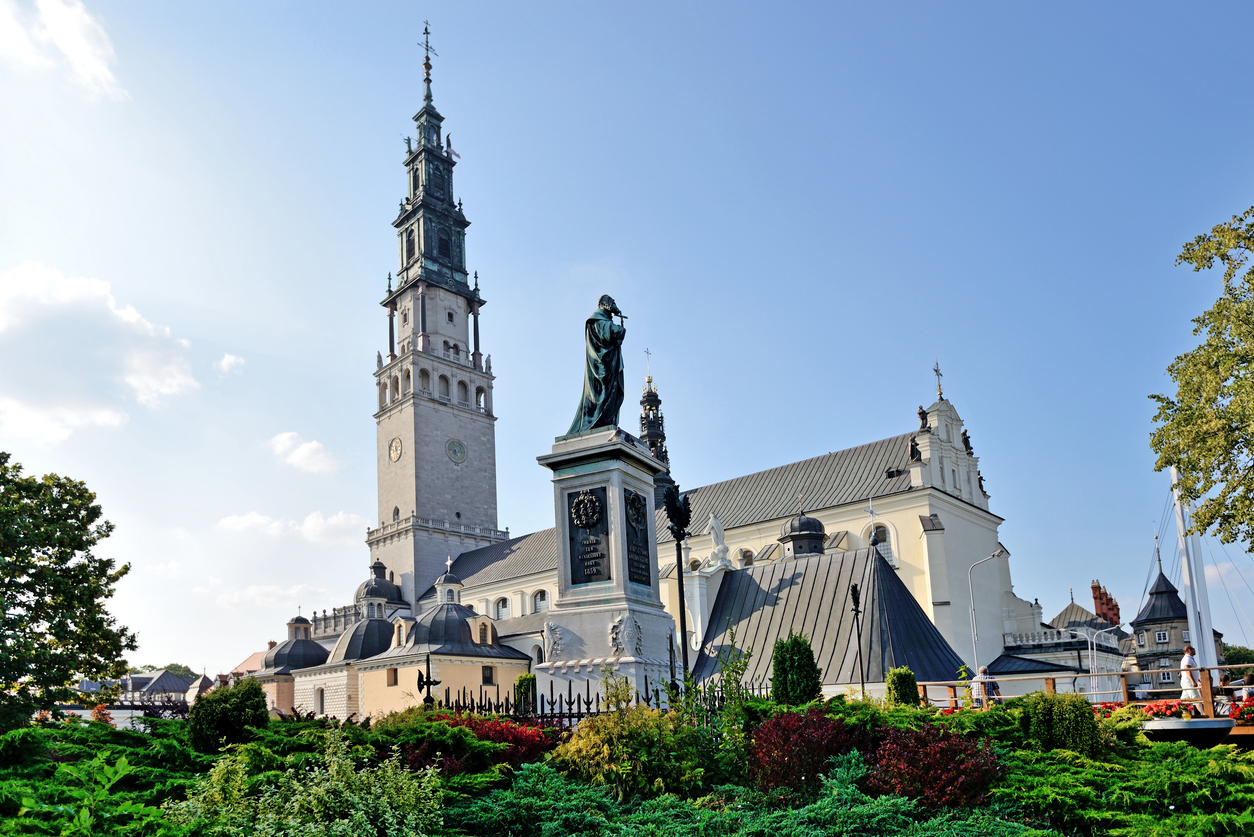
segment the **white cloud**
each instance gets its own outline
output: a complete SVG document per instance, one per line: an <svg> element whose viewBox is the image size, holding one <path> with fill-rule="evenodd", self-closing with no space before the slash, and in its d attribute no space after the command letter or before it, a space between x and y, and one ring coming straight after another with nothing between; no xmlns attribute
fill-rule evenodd
<svg viewBox="0 0 1254 837"><path fill-rule="evenodd" d="M304 443L297 432L286 432L275 435L270 441L271 450L282 462L305 472L317 474L325 474L334 473L340 467L340 463L328 453L323 445L314 439Z"/></svg>
<svg viewBox="0 0 1254 837"><path fill-rule="evenodd" d="M223 357L218 361L214 362L213 367L218 371L224 375L229 373L245 364L245 359L241 357L228 353L224 353Z"/></svg>
<svg viewBox="0 0 1254 837"><path fill-rule="evenodd" d="M321 512L315 511L307 516L299 526L300 533L306 540L314 542L345 541L357 542L363 539L365 530L368 526L368 521L359 515L343 512L324 518Z"/></svg>
<svg viewBox="0 0 1254 837"><path fill-rule="evenodd" d="M0 437L26 439L40 443L59 442L69 437L76 429L94 427L112 428L121 426L127 422L128 416L123 412L102 408L59 406L44 407L23 403L10 398L0 398Z"/></svg>
<svg viewBox="0 0 1254 837"><path fill-rule="evenodd" d="M148 321L131 305L119 306L111 291L110 284L100 279L87 277L67 277L59 271L32 260L28 260L0 275L0 333L17 325L22 321L22 314L37 306L62 306L80 303L103 305L114 317L142 334L153 337L170 337L169 327L158 326Z"/></svg>
<svg viewBox="0 0 1254 837"><path fill-rule="evenodd" d="M256 512L252 511L239 515L233 515L226 517L219 521L218 526L231 531L240 532L259 532L270 535L280 535L286 530L290 524Z"/></svg>
<svg viewBox="0 0 1254 837"><path fill-rule="evenodd" d="M150 352L135 352L127 360L127 369L123 379L134 390L137 401L145 406L156 408L161 406L166 398L195 390L199 385L192 375L188 361L182 357L166 357Z"/></svg>
<svg viewBox="0 0 1254 837"><path fill-rule="evenodd" d="M225 608L268 608L279 606L295 608L310 599L325 597L325 591L305 584L299 584L285 588L275 585L253 585L220 594L216 599L216 605Z"/></svg>
<svg viewBox="0 0 1254 837"><path fill-rule="evenodd" d="M242 533L258 533L270 536L297 535L309 542L322 543L337 542L356 543L362 540L368 521L359 515L340 511L326 518L320 511L311 512L300 522L290 519L272 517L253 511L241 514L228 516L219 521L218 526L227 530Z"/></svg>
<svg viewBox="0 0 1254 837"><path fill-rule="evenodd" d="M149 565L147 569L159 577L170 579L177 579L183 575L181 563L176 559L172 558L167 561Z"/></svg>
<svg viewBox="0 0 1254 837"><path fill-rule="evenodd" d="M36 0L36 9L24 9L12 0L0 0L0 56L32 69L47 69L63 63L70 72L71 78L94 96L102 96L118 100L128 99L129 95L121 86L109 66L117 60L112 43L100 20L89 12L80 0Z"/></svg>

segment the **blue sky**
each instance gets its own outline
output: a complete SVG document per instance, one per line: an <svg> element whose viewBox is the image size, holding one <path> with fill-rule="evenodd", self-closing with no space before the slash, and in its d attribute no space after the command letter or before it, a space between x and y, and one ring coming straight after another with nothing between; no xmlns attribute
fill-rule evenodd
<svg viewBox="0 0 1254 837"><path fill-rule="evenodd" d="M500 522L516 534L552 525L551 490L535 459L569 423L580 389L581 322L599 293L611 292L628 314L628 385L639 387L651 349L676 478L688 488L907 431L934 394L933 360L945 370L945 391L967 423L1012 560L1016 591L1054 613L1098 577L1132 617L1142 594L1169 481L1152 470L1150 393L1170 389L1165 366L1194 343L1190 321L1218 295L1219 277L1172 266L1182 243L1252 204L1251 112L1239 93L1249 51L1235 37L1254 17L1247 5L1091 4L729 4L285 3L145 4L64 0L0 0L0 443L31 471L67 473L92 485L118 530L101 551L134 564L111 607L142 639L136 661L226 670L274 637L295 609L343 605L366 572L365 526L375 515L372 368L387 335L379 299L397 253L390 224L404 187L402 152L421 98L421 21L433 24L435 101L461 158L456 186L471 222L467 256L484 292L483 342L495 365ZM1254 613L1251 557L1230 546L1224 574L1244 611ZM1213 587L1216 626L1238 641L1254 631Z"/></svg>

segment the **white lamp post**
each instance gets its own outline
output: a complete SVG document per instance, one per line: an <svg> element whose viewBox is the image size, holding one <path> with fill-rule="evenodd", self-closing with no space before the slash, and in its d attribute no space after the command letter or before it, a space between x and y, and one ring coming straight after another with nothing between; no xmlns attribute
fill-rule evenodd
<svg viewBox="0 0 1254 837"><path fill-rule="evenodd" d="M1097 649L1097 637L1104 633L1120 629L1120 625L1114 625L1115 626L1095 632L1089 636L1089 665L1091 678L1090 681L1090 691L1093 692L1097 691L1098 682L1097 673L1097 665L1095 660L1095 656Z"/></svg>
<svg viewBox="0 0 1254 837"><path fill-rule="evenodd" d="M968 571L971 625L973 640L973 660L975 671L973 676L979 674L978 651L978 636L977 621L973 589L972 572L977 565L1001 557L1006 554L1004 549L999 548L988 557L972 564Z"/></svg>

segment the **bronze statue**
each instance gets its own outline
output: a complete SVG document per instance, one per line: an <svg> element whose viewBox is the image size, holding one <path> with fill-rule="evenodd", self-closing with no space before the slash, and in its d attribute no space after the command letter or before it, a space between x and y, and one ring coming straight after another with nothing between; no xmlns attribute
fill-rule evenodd
<svg viewBox="0 0 1254 837"><path fill-rule="evenodd" d="M928 421L928 412L920 405L917 414L920 421L920 430L925 430L929 428Z"/></svg>
<svg viewBox="0 0 1254 837"><path fill-rule="evenodd" d="M624 372L621 348L625 335L624 316L610 295L602 295L598 303L598 309L586 320L586 358L584 388L577 412L568 433L572 435L601 427L616 427L624 395ZM621 319L619 325L612 322L615 314Z"/></svg>

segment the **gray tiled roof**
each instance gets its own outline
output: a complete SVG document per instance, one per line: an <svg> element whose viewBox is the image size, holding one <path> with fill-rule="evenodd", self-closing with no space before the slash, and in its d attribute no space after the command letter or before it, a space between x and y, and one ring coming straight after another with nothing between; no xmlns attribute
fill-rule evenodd
<svg viewBox="0 0 1254 837"><path fill-rule="evenodd" d="M692 521L705 521L714 510L727 529L796 515L799 492L807 509L817 510L907 491L910 487L908 468L910 438L913 432L683 492L692 499ZM550 528L461 554L454 562L451 571L470 587L556 569L559 556L556 529ZM658 543L673 543L664 511L657 511ZM435 595L432 586L419 599L425 603ZM768 554L765 548L759 558L765 559ZM887 477L890 470L899 475Z"/></svg>
<svg viewBox="0 0 1254 837"><path fill-rule="evenodd" d="M1131 624L1134 629L1146 624L1163 621L1187 619L1187 609L1177 590L1160 570L1155 582L1149 591L1148 601Z"/></svg>
<svg viewBox="0 0 1254 837"><path fill-rule="evenodd" d="M909 463L910 440L914 433L909 433L682 492L691 498L693 522L708 520L710 513L715 511L726 529L794 516L798 509L798 493L806 510L814 511L899 493L910 490ZM658 511L658 542L673 540L666 526L665 511Z"/></svg>
<svg viewBox="0 0 1254 837"><path fill-rule="evenodd" d="M862 606L861 628L863 664L866 682L882 682L888 669L907 664L921 682L954 679L963 663L878 551L866 548L837 554L822 554L729 571L721 584L710 620L711 628L694 667L694 677L700 681L717 673L717 657L726 642L729 627L736 628L736 647L753 653L745 676L752 681L768 681L772 676L771 658L775 641L794 631L808 636L825 685L842 685L858 683L857 653L858 649L849 596L850 583L859 584Z"/></svg>
<svg viewBox="0 0 1254 837"><path fill-rule="evenodd" d="M999 675L1010 675L1054 672L1065 673L1074 673L1081 672L1080 668L1058 664L1041 660L1013 655L1002 654L988 665L990 674Z"/></svg>

